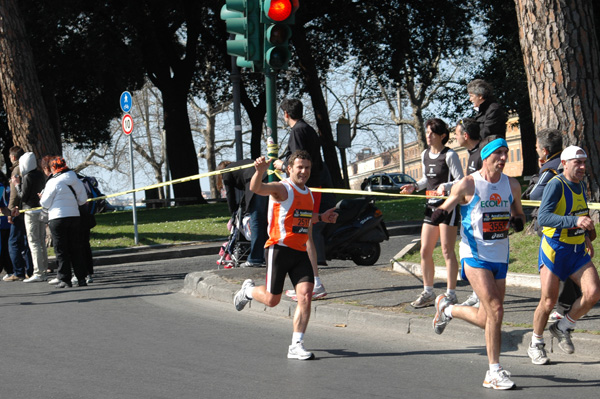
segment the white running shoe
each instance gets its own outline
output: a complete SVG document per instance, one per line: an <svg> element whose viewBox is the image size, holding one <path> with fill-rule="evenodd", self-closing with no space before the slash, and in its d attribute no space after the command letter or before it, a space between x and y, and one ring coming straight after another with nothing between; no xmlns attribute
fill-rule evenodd
<svg viewBox="0 0 600 399"><path fill-rule="evenodd" d="M237 311L243 310L246 305L250 300L246 295L246 290L255 286L255 284L252 279L248 279L243 282L241 289L235 294L234 299L234 304Z"/></svg>
<svg viewBox="0 0 600 399"><path fill-rule="evenodd" d="M428 293L427 291L423 291L416 300L411 303L411 305L415 308L421 308L433 305L436 297L434 292Z"/></svg>
<svg viewBox="0 0 600 399"><path fill-rule="evenodd" d="M323 285L323 284L320 285L313 288L312 300L323 299L326 295L327 297L327 293ZM292 290L286 290L284 294L294 301L297 301L297 295L295 290L291 289Z"/></svg>
<svg viewBox="0 0 600 399"><path fill-rule="evenodd" d="M549 331L558 341L559 348L564 352L568 354L574 353L574 346L571 339L571 328L565 332L561 331L558 327L559 320L549 327Z"/></svg>
<svg viewBox="0 0 600 399"><path fill-rule="evenodd" d="M456 293L449 293L447 292L443 295L445 295L447 299L452 303L450 304L458 304L458 299Z"/></svg>
<svg viewBox="0 0 600 399"><path fill-rule="evenodd" d="M558 321L564 317L563 314L562 314L555 310L549 315L548 322L554 322Z"/></svg>
<svg viewBox="0 0 600 399"><path fill-rule="evenodd" d="M314 358L314 354L305 350L302 340L298 342L289 346L288 353L287 357L290 359L309 360Z"/></svg>
<svg viewBox="0 0 600 399"><path fill-rule="evenodd" d="M45 278L39 275L33 275L33 276L23 280L24 283L37 282L42 282L46 280Z"/></svg>
<svg viewBox="0 0 600 399"><path fill-rule="evenodd" d="M50 280L49 279L48 284L50 284L54 285L60 283L61 279L60 281L58 278L54 278Z"/></svg>
<svg viewBox="0 0 600 399"><path fill-rule="evenodd" d="M470 306L478 308L480 304L479 299L475 293L474 291L467 299L467 300L462 303L461 302L461 306Z"/></svg>
<svg viewBox="0 0 600 399"><path fill-rule="evenodd" d="M511 376L510 372L503 369L501 369L497 372L491 372L489 369L486 373L486 376L483 383L483 387L488 388L499 390L506 390L511 389L516 385L509 377Z"/></svg>
<svg viewBox="0 0 600 399"><path fill-rule="evenodd" d="M534 345L530 344L527 351L528 355L531 359L533 364L540 365L550 364L550 360L547 356L545 349L545 343L539 343Z"/></svg>
<svg viewBox="0 0 600 399"><path fill-rule="evenodd" d="M435 303L436 312L435 316L433 320L433 324L434 332L439 335L443 333L444 330L448 324L450 322L451 318L445 315L444 310L453 303L451 301L446 294L437 296Z"/></svg>

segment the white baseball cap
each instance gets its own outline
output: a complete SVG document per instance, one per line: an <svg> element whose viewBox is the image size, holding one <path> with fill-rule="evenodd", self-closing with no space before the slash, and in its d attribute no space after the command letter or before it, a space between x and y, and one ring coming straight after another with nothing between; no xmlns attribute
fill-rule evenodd
<svg viewBox="0 0 600 399"><path fill-rule="evenodd" d="M570 146L568 147L562 151L561 156L561 161L567 161L573 159L587 159L587 155L583 149L577 146Z"/></svg>

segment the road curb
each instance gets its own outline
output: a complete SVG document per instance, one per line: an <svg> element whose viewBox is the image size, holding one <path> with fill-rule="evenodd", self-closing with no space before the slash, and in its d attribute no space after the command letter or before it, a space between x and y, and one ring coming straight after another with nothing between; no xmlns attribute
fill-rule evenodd
<svg viewBox="0 0 600 399"><path fill-rule="evenodd" d="M311 320L321 323L340 327L373 328L389 331L395 334L416 334L434 339L442 339L433 332L431 317L332 302L325 300L312 301ZM227 281L213 271L188 273L185 278L182 292L197 297L228 303L233 307L233 297L241 285ZM566 361L570 359L584 357L600 358L600 337L593 334L575 333L572 338L576 347L585 348L585 353L581 354L566 355L558 351L556 342L551 337L547 342L547 348L550 357L556 361ZM484 332L479 328L462 321L456 321L448 326L443 335L443 339L462 342L468 347L485 346ZM531 339L531 327L502 327L502 352L517 352L526 356L527 347ZM257 302L250 302L244 311L267 313L287 318L292 318L297 304L284 298L277 306L270 308ZM555 352L550 352L554 346Z"/></svg>

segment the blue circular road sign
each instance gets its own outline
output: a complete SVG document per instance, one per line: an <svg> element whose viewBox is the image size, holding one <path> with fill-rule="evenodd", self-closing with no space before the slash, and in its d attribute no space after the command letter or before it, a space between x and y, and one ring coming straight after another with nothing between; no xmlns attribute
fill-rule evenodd
<svg viewBox="0 0 600 399"><path fill-rule="evenodd" d="M121 94L120 99L120 104L122 111L126 113L130 112L130 111L132 107L132 99L131 94L127 91L126 91Z"/></svg>

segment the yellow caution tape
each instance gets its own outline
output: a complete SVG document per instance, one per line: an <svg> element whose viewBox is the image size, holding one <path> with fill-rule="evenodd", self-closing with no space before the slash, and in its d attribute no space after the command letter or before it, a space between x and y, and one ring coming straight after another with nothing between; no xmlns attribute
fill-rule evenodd
<svg viewBox="0 0 600 399"><path fill-rule="evenodd" d="M199 174L155 184L136 189L129 190L94 198L87 199L87 202L97 201L98 200L112 198L132 193L163 187L169 185L182 183L200 179L200 178L213 176L247 168L254 167L253 163L250 164L228 168L210 172ZM358 190L331 188L309 188L315 192L341 194L370 196L400 198L432 198L431 196L427 197L425 195L409 194L398 194ZM521 200L522 206L538 207L541 202L530 200ZM279 169L267 170L268 174L275 174L281 180L285 177ZM600 210L600 203L588 203L588 209ZM20 212L24 212L38 210L43 208L39 207L26 210L20 210ZM433 196L436 198L447 198L447 196ZM276 159L274 156L269 158Z"/></svg>

